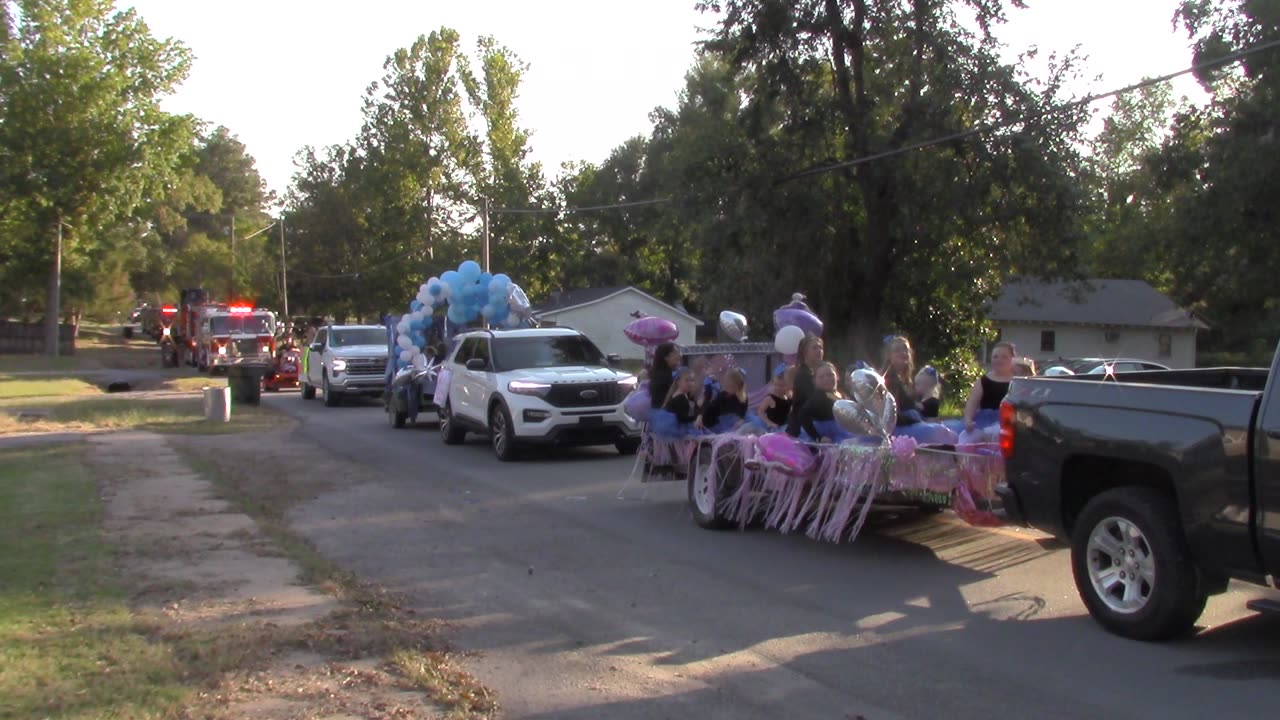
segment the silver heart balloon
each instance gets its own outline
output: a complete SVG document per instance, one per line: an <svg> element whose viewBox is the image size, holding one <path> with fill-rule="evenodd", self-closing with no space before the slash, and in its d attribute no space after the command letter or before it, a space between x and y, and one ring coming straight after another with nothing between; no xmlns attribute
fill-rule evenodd
<svg viewBox="0 0 1280 720"><path fill-rule="evenodd" d="M835 401L832 409L833 415L841 427L853 434L862 435L880 436L876 418L864 407L853 401L845 399Z"/></svg>
<svg viewBox="0 0 1280 720"><path fill-rule="evenodd" d="M898 410L896 399L886 388L883 394L883 405L877 418L877 425L880 435L887 439L893 435L896 425Z"/></svg>
<svg viewBox="0 0 1280 720"><path fill-rule="evenodd" d="M719 316L719 323L721 331L733 342L741 342L745 340L747 332L748 326L746 317L739 313L727 310L721 312Z"/></svg>
<svg viewBox="0 0 1280 720"><path fill-rule="evenodd" d="M513 283L509 286L508 295L508 301L511 312L522 318L528 318L531 313L531 308L529 300L524 291L517 285Z"/></svg>
<svg viewBox="0 0 1280 720"><path fill-rule="evenodd" d="M850 396L860 402L868 402L886 386L883 377L873 369L865 367L850 371L847 380L847 388Z"/></svg>

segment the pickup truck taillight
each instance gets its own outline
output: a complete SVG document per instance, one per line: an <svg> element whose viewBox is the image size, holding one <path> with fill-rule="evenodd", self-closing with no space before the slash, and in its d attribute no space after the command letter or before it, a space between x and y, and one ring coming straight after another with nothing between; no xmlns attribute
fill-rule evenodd
<svg viewBox="0 0 1280 720"><path fill-rule="evenodd" d="M1015 408L1006 401L999 406L999 445L1003 458L1008 459L1012 457L1014 448L1014 428Z"/></svg>

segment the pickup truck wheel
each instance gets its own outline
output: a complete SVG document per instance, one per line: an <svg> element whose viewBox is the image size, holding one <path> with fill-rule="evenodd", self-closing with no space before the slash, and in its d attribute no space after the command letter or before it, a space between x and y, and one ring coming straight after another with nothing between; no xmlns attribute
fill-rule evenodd
<svg viewBox="0 0 1280 720"><path fill-rule="evenodd" d="M625 456L634 455L638 452L641 442L641 438L626 438L615 442L615 447L618 453Z"/></svg>
<svg viewBox="0 0 1280 720"><path fill-rule="evenodd" d="M311 400L315 398L316 392L315 387L304 382L300 382L300 393L303 400Z"/></svg>
<svg viewBox="0 0 1280 720"><path fill-rule="evenodd" d="M740 454L735 447L726 447L721 450L713 465L710 445L703 445L698 448L694 461L694 468L688 479L688 494L689 506L694 519L699 526L707 529L720 530L732 527L732 523L725 515L720 504L738 488L742 478L742 462Z"/></svg>
<svg viewBox="0 0 1280 720"><path fill-rule="evenodd" d="M1140 640L1164 640L1188 632L1203 612L1208 594L1194 565L1179 525L1177 506L1168 495L1149 488L1127 487L1104 492L1089 502L1080 515L1072 536L1072 564L1076 587L1091 615L1107 630L1122 636Z"/></svg>
<svg viewBox="0 0 1280 720"><path fill-rule="evenodd" d="M514 427L505 405L499 402L490 410L489 427L491 444L496 457L501 461L508 462L517 459L519 454L514 435Z"/></svg>
<svg viewBox="0 0 1280 720"><path fill-rule="evenodd" d="M465 440L466 430L457 424L452 414L450 403L446 402L446 405L439 411L439 426L443 442L447 445L455 445L460 444Z"/></svg>
<svg viewBox="0 0 1280 720"><path fill-rule="evenodd" d="M322 390L325 407L337 407L340 403L341 399L339 395L334 392L331 388L327 374L322 376Z"/></svg>

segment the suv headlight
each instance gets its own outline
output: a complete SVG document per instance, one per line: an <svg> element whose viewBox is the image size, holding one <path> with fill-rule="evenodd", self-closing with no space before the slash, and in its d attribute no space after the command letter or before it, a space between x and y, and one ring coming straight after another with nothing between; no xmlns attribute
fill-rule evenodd
<svg viewBox="0 0 1280 720"><path fill-rule="evenodd" d="M339 358L335 359L331 362L331 369L335 372L341 372L345 371L347 367L347 362L343 359Z"/></svg>
<svg viewBox="0 0 1280 720"><path fill-rule="evenodd" d="M625 392L630 392L635 390L638 385L638 378L635 376L629 376L619 380L618 383Z"/></svg>
<svg viewBox="0 0 1280 720"><path fill-rule="evenodd" d="M508 391L514 394L544 397L550 392L551 385L547 383L519 380L514 380L508 383Z"/></svg>

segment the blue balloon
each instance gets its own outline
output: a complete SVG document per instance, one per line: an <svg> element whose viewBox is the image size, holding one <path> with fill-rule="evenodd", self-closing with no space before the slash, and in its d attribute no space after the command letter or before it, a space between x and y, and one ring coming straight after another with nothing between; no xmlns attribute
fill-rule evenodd
<svg viewBox="0 0 1280 720"><path fill-rule="evenodd" d="M467 315L464 306L460 304L451 304L447 314L447 318L451 323L460 324L467 322Z"/></svg>
<svg viewBox="0 0 1280 720"><path fill-rule="evenodd" d="M477 281L480 286L484 287L488 287L493 277L490 273L486 272L482 272L479 277Z"/></svg>
<svg viewBox="0 0 1280 720"><path fill-rule="evenodd" d="M461 263L458 268L458 273L467 280L473 282L479 278L482 272L482 269L479 264L472 260L466 260Z"/></svg>
<svg viewBox="0 0 1280 720"><path fill-rule="evenodd" d="M435 297L439 297L443 291L443 284L438 283L432 285L428 288L428 292L431 296Z"/></svg>
<svg viewBox="0 0 1280 720"><path fill-rule="evenodd" d="M456 283L461 277L457 271L450 270L443 272L439 279L444 283L452 285Z"/></svg>
<svg viewBox="0 0 1280 720"><path fill-rule="evenodd" d="M411 301L409 306L410 306L411 311L416 312L420 310L424 307L423 303L415 299L416 300Z"/></svg>

